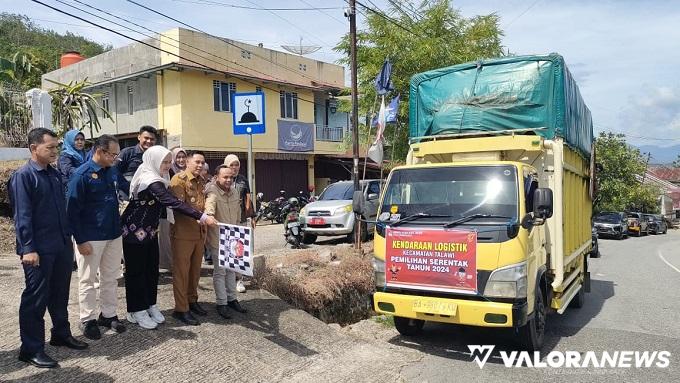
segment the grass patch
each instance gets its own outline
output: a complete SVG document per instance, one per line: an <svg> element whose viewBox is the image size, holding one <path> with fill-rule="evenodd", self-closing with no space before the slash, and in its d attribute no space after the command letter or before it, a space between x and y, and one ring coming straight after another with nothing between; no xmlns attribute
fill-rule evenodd
<svg viewBox="0 0 680 383"><path fill-rule="evenodd" d="M377 323L389 328L394 328L395 326L394 321L394 317L391 315L387 315L381 314L383 315L377 315L372 317L372 320Z"/></svg>

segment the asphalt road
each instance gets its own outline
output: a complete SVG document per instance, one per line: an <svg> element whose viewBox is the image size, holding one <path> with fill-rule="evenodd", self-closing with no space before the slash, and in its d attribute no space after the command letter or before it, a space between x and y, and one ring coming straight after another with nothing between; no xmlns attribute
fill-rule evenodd
<svg viewBox="0 0 680 383"><path fill-rule="evenodd" d="M531 381L580 382L680 382L680 232L676 230L663 235L617 240L600 239L601 258L590 259L591 291L586 297L586 305L580 309L568 309L563 315L553 314L548 317L546 344L541 354L544 358L550 351L596 351L600 356L602 351L669 351L671 355L669 368L558 368L506 368L497 351L512 349L512 344L508 334L426 323L424 336L416 340L394 336L386 341L392 344L415 349L425 355L423 359L402 369L402 375L407 381L430 382L463 381L467 378L479 382ZM481 371L470 355L467 344L490 344L496 346L493 355Z"/></svg>

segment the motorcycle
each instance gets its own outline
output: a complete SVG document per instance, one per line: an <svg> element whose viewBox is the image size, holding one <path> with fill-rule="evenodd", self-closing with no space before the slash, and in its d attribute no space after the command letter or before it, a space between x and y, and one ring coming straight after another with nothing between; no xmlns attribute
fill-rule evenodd
<svg viewBox="0 0 680 383"><path fill-rule="evenodd" d="M280 191L280 196L273 200L268 202L263 202L262 200L263 196L262 193L258 193L257 197L260 201L259 204L260 206L256 214L256 222L258 222L262 219L270 220L273 223L281 223L285 220L285 215L281 215L281 210L286 202L285 195L285 191Z"/></svg>
<svg viewBox="0 0 680 383"><path fill-rule="evenodd" d="M303 245L301 245L303 236L302 229L299 220L299 202L296 197L292 197L287 201L290 208L284 221L284 235L286 243L290 244L293 249L301 249Z"/></svg>

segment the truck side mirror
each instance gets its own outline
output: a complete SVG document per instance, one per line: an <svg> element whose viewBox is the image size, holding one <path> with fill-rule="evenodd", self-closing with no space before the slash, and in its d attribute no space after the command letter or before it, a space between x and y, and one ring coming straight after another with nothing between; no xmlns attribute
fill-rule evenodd
<svg viewBox="0 0 680 383"><path fill-rule="evenodd" d="M369 193L367 199L370 200L374 200L379 198L377 197L379 197L377 193Z"/></svg>
<svg viewBox="0 0 680 383"><path fill-rule="evenodd" d="M354 191L352 204L354 213L359 214L363 213L364 209L364 196L362 191Z"/></svg>
<svg viewBox="0 0 680 383"><path fill-rule="evenodd" d="M535 190L533 202L534 202L533 210L534 218L545 219L552 217L553 213L553 193L551 189L547 188L539 188Z"/></svg>

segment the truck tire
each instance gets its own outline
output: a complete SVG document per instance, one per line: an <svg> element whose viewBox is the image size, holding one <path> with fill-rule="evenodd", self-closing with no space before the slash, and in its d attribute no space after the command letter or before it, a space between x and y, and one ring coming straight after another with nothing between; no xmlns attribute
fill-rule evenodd
<svg viewBox="0 0 680 383"><path fill-rule="evenodd" d="M519 329L519 341L522 348L528 351L539 351L543 345L545 336L545 329L547 314L547 310L542 291L539 285L537 285L535 291L535 295L534 314L531 320Z"/></svg>
<svg viewBox="0 0 680 383"><path fill-rule="evenodd" d="M317 235L311 234L304 234L302 243L303 242L305 244L313 244L317 239Z"/></svg>
<svg viewBox="0 0 680 383"><path fill-rule="evenodd" d="M394 320L395 326L399 333L404 336L416 336L422 333L422 331L424 324L424 320L421 320L396 316L393 316Z"/></svg>

